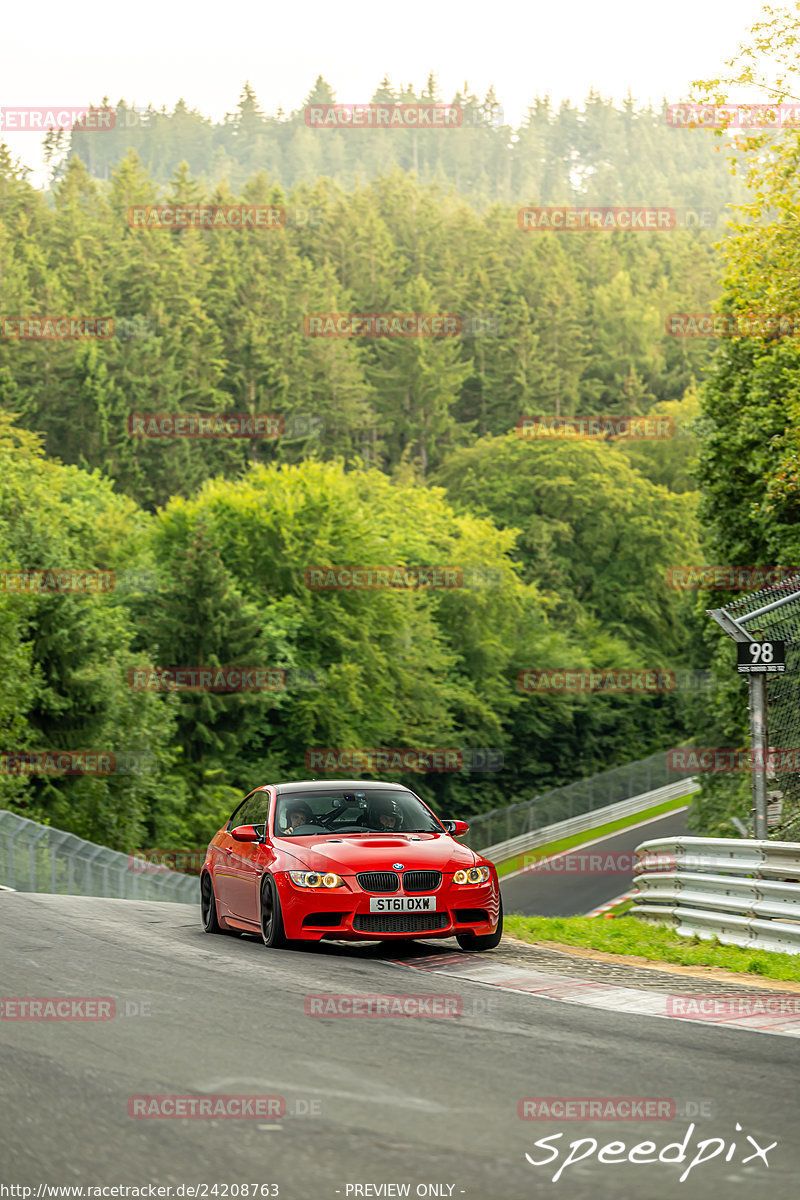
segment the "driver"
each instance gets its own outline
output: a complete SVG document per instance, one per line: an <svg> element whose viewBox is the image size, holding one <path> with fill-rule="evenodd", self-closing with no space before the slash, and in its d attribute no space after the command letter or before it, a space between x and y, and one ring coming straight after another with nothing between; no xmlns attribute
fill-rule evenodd
<svg viewBox="0 0 800 1200"><path fill-rule="evenodd" d="M296 828L308 824L314 824L314 818L310 807L306 802L293 800L288 802L287 808L284 815L285 827L284 832L288 834L292 834Z"/></svg>
<svg viewBox="0 0 800 1200"><path fill-rule="evenodd" d="M401 826L401 817L395 802L387 797L378 797L370 804L370 824L376 828L388 831L398 831Z"/></svg>

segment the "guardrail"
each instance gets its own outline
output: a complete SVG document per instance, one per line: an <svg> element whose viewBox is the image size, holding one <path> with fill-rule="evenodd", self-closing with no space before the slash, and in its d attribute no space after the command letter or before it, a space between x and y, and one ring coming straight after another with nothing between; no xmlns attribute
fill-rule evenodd
<svg viewBox="0 0 800 1200"><path fill-rule="evenodd" d="M574 817L540 828L481 850L481 854L495 863L499 863L535 848L645 810L670 800L694 793L700 789L700 784L692 779L684 779L607 806L591 810Z"/></svg>
<svg viewBox="0 0 800 1200"><path fill-rule="evenodd" d="M648 840L637 847L631 912L644 921L671 924L681 936L715 937L725 944L800 954L800 843L753 840L678 837Z"/></svg>
<svg viewBox="0 0 800 1200"><path fill-rule="evenodd" d="M0 882L11 891L93 896L199 904L199 882L197 878L159 866L142 869L141 863L124 853L89 842L74 835L37 823L6 810L0 810Z"/></svg>
<svg viewBox="0 0 800 1200"><path fill-rule="evenodd" d="M483 853L485 847L491 847L549 826L661 788L692 775L691 769L676 769L674 753L663 751L638 760L547 791L528 800L468 817L470 831L463 843Z"/></svg>

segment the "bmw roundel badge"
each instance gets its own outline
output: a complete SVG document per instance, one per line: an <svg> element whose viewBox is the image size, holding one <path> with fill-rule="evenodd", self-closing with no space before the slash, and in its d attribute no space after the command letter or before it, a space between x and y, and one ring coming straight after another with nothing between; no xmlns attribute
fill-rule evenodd
<svg viewBox="0 0 800 1200"><path fill-rule="evenodd" d="M400 863L393 863L392 868L396 870L403 870L404 868L404 864Z"/></svg>

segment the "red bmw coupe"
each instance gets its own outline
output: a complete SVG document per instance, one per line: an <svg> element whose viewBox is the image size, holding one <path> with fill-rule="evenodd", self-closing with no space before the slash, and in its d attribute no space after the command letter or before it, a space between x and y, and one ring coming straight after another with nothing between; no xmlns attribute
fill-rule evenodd
<svg viewBox="0 0 800 1200"><path fill-rule="evenodd" d="M462 821L439 821L423 801L403 785L373 781L291 782L260 787L246 797L211 841L201 873L202 918L206 932L260 931L266 947L280 947L293 940L387 940L455 936L463 949L477 952L498 946L504 919L495 865L454 840L469 829Z"/></svg>

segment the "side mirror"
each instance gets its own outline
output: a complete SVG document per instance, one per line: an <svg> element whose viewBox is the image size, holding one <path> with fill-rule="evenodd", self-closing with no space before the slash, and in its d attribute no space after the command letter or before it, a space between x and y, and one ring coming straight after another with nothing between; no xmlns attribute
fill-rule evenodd
<svg viewBox="0 0 800 1200"><path fill-rule="evenodd" d="M235 828L231 831L231 837L235 840L241 842L257 842L261 840L262 836L256 827L252 825L242 825Z"/></svg>
<svg viewBox="0 0 800 1200"><path fill-rule="evenodd" d="M460 820L446 820L441 822L446 830L454 837L462 837L468 832L469 828L468 823Z"/></svg>

